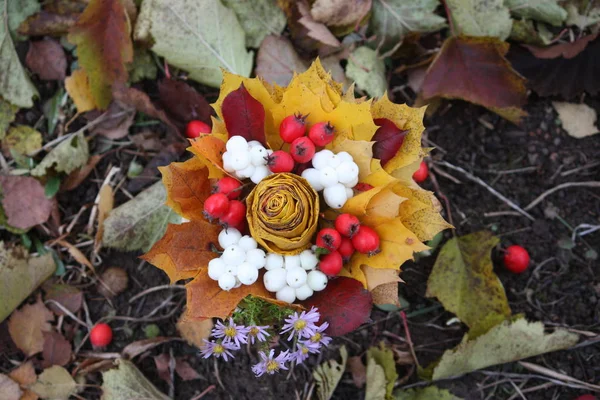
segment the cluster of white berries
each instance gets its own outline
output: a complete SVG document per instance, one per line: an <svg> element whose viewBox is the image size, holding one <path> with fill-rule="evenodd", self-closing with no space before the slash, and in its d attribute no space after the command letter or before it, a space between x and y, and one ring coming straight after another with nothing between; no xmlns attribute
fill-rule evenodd
<svg viewBox="0 0 600 400"><path fill-rule="evenodd" d="M302 301L312 296L314 292L323 290L327 285L327 276L322 272L316 269L319 261L314 251L308 248L298 255L288 255L284 256L273 253L269 253L266 258L265 268L267 271L263 277L263 281L266 289L271 292L275 292L277 299L291 304L297 299Z"/></svg>
<svg viewBox="0 0 600 400"><path fill-rule="evenodd" d="M335 154L329 150L322 150L314 154L312 161L313 168L309 168L303 171L302 175L316 191L323 191L323 196L326 203L330 208L337 209L342 208L346 201L354 196L353 188L358 182L359 169L352 156L348 153L343 151Z"/></svg>
<svg viewBox="0 0 600 400"><path fill-rule="evenodd" d="M233 136L226 142L226 151L222 157L224 170L235 175L239 179L244 179L249 178L253 183L257 184L263 179L272 174L267 165L267 158L273 151L264 147L260 142L254 140L249 142L242 136Z"/></svg>
<svg viewBox="0 0 600 400"><path fill-rule="evenodd" d="M267 260L267 256L263 250L258 248L257 242L251 237L247 235L242 236L238 230L233 228L229 228L221 231L218 237L219 244L224 250L221 256L210 261L208 265L208 274L210 278L218 282L220 288L226 291L236 288L242 285L252 285L257 281L260 269L264 267Z"/></svg>

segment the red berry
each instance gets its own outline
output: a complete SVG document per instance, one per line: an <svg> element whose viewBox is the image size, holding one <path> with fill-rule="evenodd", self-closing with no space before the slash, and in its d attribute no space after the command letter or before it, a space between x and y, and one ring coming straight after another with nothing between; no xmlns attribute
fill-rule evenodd
<svg viewBox="0 0 600 400"><path fill-rule="evenodd" d="M104 347L111 343L113 336L112 329L108 324L104 323L98 323L91 329L90 336L90 340L92 345L96 347Z"/></svg>
<svg viewBox="0 0 600 400"><path fill-rule="evenodd" d="M356 191L363 192L373 189L373 186L367 183L365 183L359 182L354 188Z"/></svg>
<svg viewBox="0 0 600 400"><path fill-rule="evenodd" d="M324 228L317 233L316 244L319 247L324 248L330 251L334 251L338 249L341 243L341 237L339 232L332 228Z"/></svg>
<svg viewBox="0 0 600 400"><path fill-rule="evenodd" d="M335 276L342 270L343 260L341 255L338 251L334 251L325 255L320 259L319 264L319 269L324 273L329 276Z"/></svg>
<svg viewBox="0 0 600 400"><path fill-rule="evenodd" d="M217 182L213 187L213 193L221 193L226 195L231 200L239 198L241 194L241 190L242 184L237 179L230 177L225 177L217 181Z"/></svg>
<svg viewBox="0 0 600 400"><path fill-rule="evenodd" d="M241 222L241 223L233 227L236 229L243 235L246 234L247 230L247 220L244 218Z"/></svg>
<svg viewBox="0 0 600 400"><path fill-rule="evenodd" d="M358 232L360 225L360 220L355 216L350 214L344 213L346 214L341 214L336 218L335 223L335 228L341 235L346 237L351 238Z"/></svg>
<svg viewBox="0 0 600 400"><path fill-rule="evenodd" d="M229 210L230 206L230 201L227 195L220 193L215 193L210 196L205 200L204 205L204 215L210 220L219 218L225 214Z"/></svg>
<svg viewBox="0 0 600 400"><path fill-rule="evenodd" d="M211 127L205 123L201 121L197 120L192 120L187 124L186 131L186 136L189 138L195 138L199 137L203 133L211 133Z"/></svg>
<svg viewBox="0 0 600 400"><path fill-rule="evenodd" d="M370 256L376 254L380 251L379 247L380 241L378 234L372 228L362 225L361 225L357 233L353 236L352 241L354 248L359 252Z"/></svg>
<svg viewBox="0 0 600 400"><path fill-rule="evenodd" d="M296 162L301 163L306 163L312 159L315 153L315 146L313 142L307 137L301 137L294 140L291 144L290 149L290 153L292 157Z"/></svg>
<svg viewBox="0 0 600 400"><path fill-rule="evenodd" d="M413 174L413 178L415 182L420 183L426 180L428 176L428 168L427 164L423 161L422 160L417 171Z"/></svg>
<svg viewBox="0 0 600 400"><path fill-rule="evenodd" d="M272 153L267 159L267 164L269 168L272 172L277 173L291 172L294 167L294 160L290 154L281 150L279 150Z"/></svg>
<svg viewBox="0 0 600 400"><path fill-rule="evenodd" d="M328 122L320 122L313 125L310 130L308 136L313 143L317 146L324 146L332 142L334 138L335 134L335 130L333 126Z"/></svg>
<svg viewBox="0 0 600 400"><path fill-rule="evenodd" d="M220 223L226 227L231 226L233 227L238 226L244 222L246 215L246 208L245 204L240 201L236 200L230 201L229 209L224 215L220 217Z"/></svg>
<svg viewBox="0 0 600 400"><path fill-rule="evenodd" d="M281 123L279 129L280 136L284 142L289 143L293 142L296 139L304 136L305 132L305 123L306 117L298 113L298 114L287 116Z"/></svg>
<svg viewBox="0 0 600 400"><path fill-rule="evenodd" d="M506 268L510 271L514 273L519 274L525 271L530 263L530 257L526 249L520 246L516 245L512 245L507 248L504 257L504 263Z"/></svg>
<svg viewBox="0 0 600 400"><path fill-rule="evenodd" d="M341 255L343 258L343 262L348 262L354 253L355 251L354 247L353 247L351 239L347 237L342 237L341 239L341 243L338 249L337 250Z"/></svg>

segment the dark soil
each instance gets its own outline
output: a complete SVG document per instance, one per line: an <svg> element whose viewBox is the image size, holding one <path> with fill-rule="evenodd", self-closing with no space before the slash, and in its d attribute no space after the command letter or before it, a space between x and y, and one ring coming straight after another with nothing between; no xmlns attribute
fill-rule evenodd
<svg viewBox="0 0 600 400"><path fill-rule="evenodd" d="M600 324L600 262L586 259L587 247L579 237L574 248L566 249L563 240L572 234L566 225L600 224L600 190L581 187L573 187L553 193L530 211L535 221L519 216L496 215L486 217L486 213L512 211L506 204L463 175L439 165L433 169L439 188L429 179L423 186L447 197L452 220L458 236L486 229L501 237L501 248L516 243L526 246L532 257L531 267L522 275L511 275L500 266L500 247L494 255L497 272L505 287L513 312L525 314L528 319L542 321L548 326L561 326L580 331L598 332ZM523 207L545 191L562 183L600 180L600 167L585 168L600 157L600 136L574 140L564 132L549 101L531 98L527 110L530 115L520 129L482 108L458 102L443 105L426 123L428 144L438 148L431 154L433 163L442 160L463 168L480 177L491 186ZM256 355L240 351L233 363L201 359L197 349L177 340L163 344L137 357L134 363L164 393L174 390L175 399L191 399L213 386L203 399L305 399L314 392L313 367L329 358L337 358L339 346L345 345L351 356L361 355L370 347L383 341L403 352L408 351L405 332L398 312L389 313L375 309L372 314L372 322L346 337L336 338L329 349L288 373L255 378L249 367L257 361ZM184 307L185 295L182 290L160 290L129 303L131 297L147 289L169 283L163 272L137 259L140 254L103 250L99 272L113 265L126 268L130 278L129 289L109 302L91 286L85 292L92 322L108 316L114 316L115 339L105 352L120 352L128 343L145 338L144 329L150 323L158 324L162 336L177 336L175 325ZM425 298L426 282L436 257L436 253L429 257L403 265L401 293L408 303L408 324L418 359L424 367L439 358L443 352L459 343L465 331L463 324L447 324L453 317L434 300ZM466 399L517 399L514 383L530 399L571 399L586 392L558 384L530 392L526 390L548 382L514 362L436 384ZM600 346L596 344L540 356L529 361L589 383L597 384L600 380ZM72 218L83 204L92 204L102 179L111 165L120 165L125 172L133 154L117 152L102 159L94 174L73 192L60 194L58 198L64 223ZM168 352L188 361L203 378L185 382L176 376L173 388L159 377L153 357ZM365 390L355 386L349 374L345 374L334 395L334 399L362 399ZM424 386L413 366L399 366L399 387ZM3 323L0 336L0 347L5 355L0 360L3 371L9 370L8 358L20 356L5 339L7 335ZM600 252L600 232L583 237L590 247ZM100 389L89 387L79 395L86 399L99 398ZM101 385L100 373L88 375L88 385ZM588 103L600 113L600 99L589 99ZM438 168L463 182L459 184L437 172ZM128 198L119 192L116 202L121 204ZM92 352L88 341L80 352ZM82 231L89 215L85 212L82 218ZM152 153L140 157L148 162ZM536 167L511 173L505 171Z"/></svg>

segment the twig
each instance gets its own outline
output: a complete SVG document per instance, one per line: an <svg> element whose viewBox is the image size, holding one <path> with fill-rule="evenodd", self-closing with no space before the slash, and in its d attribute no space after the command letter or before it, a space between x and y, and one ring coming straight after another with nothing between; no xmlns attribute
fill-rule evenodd
<svg viewBox="0 0 600 400"><path fill-rule="evenodd" d="M494 212L484 213L484 217L490 218L502 216L514 216L518 217L522 215L518 212L514 211L500 211L498 212Z"/></svg>
<svg viewBox="0 0 600 400"><path fill-rule="evenodd" d="M555 384L551 382L548 382L543 384L520 390L520 393L516 393L507 400L513 400L525 393L529 393L534 392L540 390L547 389L551 387L555 386Z"/></svg>
<svg viewBox="0 0 600 400"><path fill-rule="evenodd" d="M216 388L217 387L213 384L208 387L197 396L194 397L190 400L198 400L200 399L210 392Z"/></svg>
<svg viewBox="0 0 600 400"><path fill-rule="evenodd" d="M600 188L600 182L596 181L588 181L584 182L569 182L561 184L553 188L546 191L539 196L533 201L524 208L526 210L530 210L538 204L545 198L556 191L571 187L595 187Z"/></svg>
<svg viewBox="0 0 600 400"><path fill-rule="evenodd" d="M462 184L462 182L453 176L444 171L437 167L438 166L433 165L432 168L436 173L450 180L456 184Z"/></svg>
<svg viewBox="0 0 600 400"><path fill-rule="evenodd" d="M529 219L535 222L535 218L525 211L512 201L505 196L498 192L497 190L490 186L481 179L462 168L449 163L445 161L436 161L435 164L444 166L453 170L460 172L466 176L470 180L482 186L495 196L504 202L510 207Z"/></svg>
<svg viewBox="0 0 600 400"><path fill-rule="evenodd" d="M150 288L141 292L130 298L128 302L131 304L132 303L139 298L151 293L162 290L167 289L172 289L185 290L185 285L180 285L164 284L166 285L162 285Z"/></svg>
<svg viewBox="0 0 600 400"><path fill-rule="evenodd" d="M516 392L516 395L520 396L523 400L527 400L527 399L524 395L520 388L513 382L515 381L509 380L510 383L514 388ZM511 397L512 398L515 396Z"/></svg>
<svg viewBox="0 0 600 400"><path fill-rule="evenodd" d="M105 185L110 185L110 181L112 180L112 177L120 171L120 167L115 167L113 166L108 173L102 184L100 188L94 201L94 204L89 217L87 228L87 232L90 236L93 232L93 226L96 219L96 215L98 210L98 206L100 199L101 188Z"/></svg>
<svg viewBox="0 0 600 400"><path fill-rule="evenodd" d="M406 336L406 340L410 351L415 363L419 369L421 368L415 352L408 325L406 314L404 311L400 311L400 315L403 322L403 324Z"/></svg>
<svg viewBox="0 0 600 400"><path fill-rule="evenodd" d="M593 391L600 392L600 386L588 383L577 379L567 375L563 374L542 366L528 362L522 361L518 361L519 365L533 372L536 372L549 377L565 382L573 383L584 387L588 389Z"/></svg>
<svg viewBox="0 0 600 400"><path fill-rule="evenodd" d="M55 300L50 299L45 301L46 305L47 303L51 303L53 304L57 307L63 312L75 321L89 330L90 328L87 324L78 318L70 311L60 303Z"/></svg>

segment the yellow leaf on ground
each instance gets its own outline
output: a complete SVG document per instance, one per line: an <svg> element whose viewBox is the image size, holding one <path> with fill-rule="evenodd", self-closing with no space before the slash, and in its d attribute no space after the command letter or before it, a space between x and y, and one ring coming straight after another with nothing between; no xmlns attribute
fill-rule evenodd
<svg viewBox="0 0 600 400"><path fill-rule="evenodd" d="M99 108L94 99L91 92L88 74L82 69L77 69L70 74L72 75L65 79L65 87L67 92L74 102L77 109L78 113L82 113L88 111Z"/></svg>
<svg viewBox="0 0 600 400"><path fill-rule="evenodd" d="M33 304L27 304L18 310L14 311L8 322L8 327L10 335L13 341L20 350L28 356L31 356L42 351L44 342L43 332L52 330L49 322L54 320L54 316L51 311L46 308L40 297L37 302Z"/></svg>

